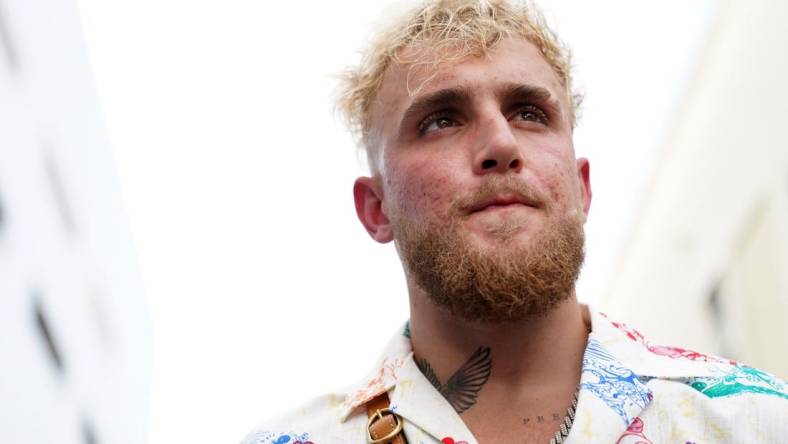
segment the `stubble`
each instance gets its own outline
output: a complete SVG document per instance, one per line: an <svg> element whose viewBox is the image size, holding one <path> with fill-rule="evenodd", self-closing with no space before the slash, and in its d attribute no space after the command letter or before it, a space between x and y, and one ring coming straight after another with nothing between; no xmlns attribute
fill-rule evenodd
<svg viewBox="0 0 788 444"><path fill-rule="evenodd" d="M461 228L462 219L458 218L441 226L395 217L393 227L398 251L408 274L427 294L434 304L465 320L492 323L514 322L530 316L542 316L571 296L584 259L584 237L582 219L571 215L549 217L538 231L531 234L527 242L519 243L514 239L524 227L504 223L488 234L496 241L495 246L482 247L465 238Z"/></svg>

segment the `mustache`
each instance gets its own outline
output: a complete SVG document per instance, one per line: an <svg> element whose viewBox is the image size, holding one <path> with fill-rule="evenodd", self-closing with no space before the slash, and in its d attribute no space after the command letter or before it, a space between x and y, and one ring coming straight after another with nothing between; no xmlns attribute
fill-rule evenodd
<svg viewBox="0 0 788 444"><path fill-rule="evenodd" d="M538 208L544 207L548 201L540 191L528 185L519 178L512 176L493 176L472 192L457 199L452 206L456 210L458 210L463 213L467 213L482 203L492 200L504 195L513 196L518 199L529 203Z"/></svg>

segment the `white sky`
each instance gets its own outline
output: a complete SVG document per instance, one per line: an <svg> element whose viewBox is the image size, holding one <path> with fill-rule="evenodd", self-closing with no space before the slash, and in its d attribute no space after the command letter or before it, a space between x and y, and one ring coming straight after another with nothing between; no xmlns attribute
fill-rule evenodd
<svg viewBox="0 0 788 444"><path fill-rule="evenodd" d="M260 421L322 393L362 378L391 334L407 317L405 285L393 247L374 244L356 221L351 195L352 180L362 172L350 137L332 115L330 99L334 84L331 75L356 60L356 51L384 7L377 1L303 2L137 0L78 0L90 53L146 289L154 331L151 444L236 442ZM575 142L579 155L590 157L594 198L587 230L589 254L577 291L582 301L596 303L611 273L661 140L670 128L717 6L714 0L668 0L659 2L555 0L540 2L563 39L574 49L578 83L588 94ZM372 310L386 314L369 320Z"/></svg>

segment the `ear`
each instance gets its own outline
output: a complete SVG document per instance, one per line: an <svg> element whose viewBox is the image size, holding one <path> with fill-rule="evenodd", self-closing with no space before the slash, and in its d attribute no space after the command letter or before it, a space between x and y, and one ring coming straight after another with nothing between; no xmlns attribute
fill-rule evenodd
<svg viewBox="0 0 788 444"><path fill-rule="evenodd" d="M592 195L590 179L590 164L587 158L581 158L576 159L579 189L584 212L587 218L589 212L592 198Z"/></svg>
<svg viewBox="0 0 788 444"><path fill-rule="evenodd" d="M353 192L357 216L364 227L375 242L386 243L393 240L393 235L388 219L384 213L382 206L383 198L383 192L378 179L369 177L360 177L354 182Z"/></svg>

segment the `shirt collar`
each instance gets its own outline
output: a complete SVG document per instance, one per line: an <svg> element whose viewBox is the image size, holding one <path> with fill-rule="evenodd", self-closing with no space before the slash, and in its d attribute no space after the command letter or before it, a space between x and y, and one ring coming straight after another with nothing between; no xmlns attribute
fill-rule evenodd
<svg viewBox="0 0 788 444"><path fill-rule="evenodd" d="M340 408L340 421L344 422L355 410L364 405L370 400L382 393L388 391L396 385L402 368L409 361L413 361L412 354L412 348L410 340L408 322L404 327L399 329L389 341L387 345L372 371L368 373L366 377L346 390L347 394Z"/></svg>
<svg viewBox="0 0 788 444"><path fill-rule="evenodd" d="M730 368L731 361L680 348L656 345L646 340L642 334L624 324L610 321L605 314L592 312L591 316L592 328L583 358L578 405L573 426L567 444L583 442L615 442L628 428L638 425L638 417L654 398L648 383L653 379L689 378L719 374L724 367Z"/></svg>
<svg viewBox="0 0 788 444"><path fill-rule="evenodd" d="M606 406L627 425L651 399L651 393L643 383L652 378L682 378L720 375L720 367L736 363L731 361L681 348L656 345L649 342L640 333L624 324L611 321L604 314L589 310L591 314L591 330L583 361L583 374L579 404L583 405L585 397L594 396L604 401L603 387L592 382L603 376L600 369L604 367L626 375L630 390L622 401L617 403L605 402ZM424 380L420 387L437 392L420 374L414 362L407 322L390 340L372 371L362 380L345 390L346 396L340 408L340 419L343 423L349 416L373 398L394 388L402 380Z"/></svg>
<svg viewBox="0 0 788 444"><path fill-rule="evenodd" d="M446 436L465 437L469 442L474 443L470 431L448 402L431 384L420 371L414 360L409 334L409 327L407 322L391 339L372 371L359 383L350 387L340 409L340 421L344 421L353 414L363 412L365 403L384 392L390 392L390 408L410 423L414 424L421 430L439 439ZM436 412L445 412L448 414L436 414Z"/></svg>
<svg viewBox="0 0 788 444"><path fill-rule="evenodd" d="M589 337L589 342L593 339L620 363L641 377L660 378L680 378L714 376L732 365L736 365L735 361L701 353L679 347L674 347L655 344L646 339L641 333L623 323L612 321L603 313L592 312L592 332Z"/></svg>

